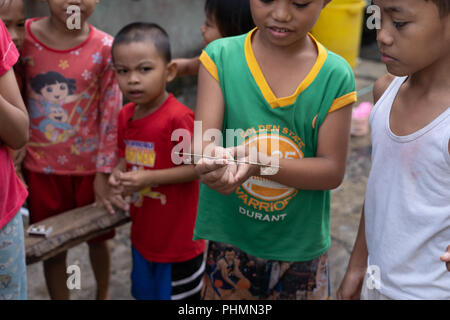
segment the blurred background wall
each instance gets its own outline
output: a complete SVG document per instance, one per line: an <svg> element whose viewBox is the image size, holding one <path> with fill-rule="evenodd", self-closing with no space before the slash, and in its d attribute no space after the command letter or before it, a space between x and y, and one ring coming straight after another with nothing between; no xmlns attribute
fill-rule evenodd
<svg viewBox="0 0 450 320"><path fill-rule="evenodd" d="M123 26L129 23L139 21L154 22L162 26L169 34L171 38L172 48L174 57L192 55L200 52L202 41L200 27L203 23L205 19L204 14L204 0L100 0L100 1L94 13L89 20L94 26L114 36ZM42 0L25 0L27 17L32 17L48 15L47 6Z"/></svg>

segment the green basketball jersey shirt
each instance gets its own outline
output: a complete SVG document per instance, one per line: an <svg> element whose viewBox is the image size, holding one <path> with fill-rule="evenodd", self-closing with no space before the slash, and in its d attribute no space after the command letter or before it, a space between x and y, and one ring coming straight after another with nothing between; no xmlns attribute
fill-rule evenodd
<svg viewBox="0 0 450 320"><path fill-rule="evenodd" d="M210 44L201 55L200 62L220 84L224 96L225 108L223 127L224 146L235 145L235 138L227 137L226 129L241 129L239 134L245 145L254 146L266 143L272 148L269 153L288 159L298 159L315 157L319 130L327 114L350 104L356 101L355 82L352 69L344 59L326 49L310 35L318 50L318 57L311 71L298 87L295 93L289 97L277 98L266 81L253 52L251 42L255 29L246 35L220 39ZM207 239L231 244L252 255L265 259L285 261L306 261L311 260L325 253L330 247L330 191L301 190L276 183L263 176L251 178L235 190L233 194L225 196L204 185L201 186L198 214L194 234L194 239ZM275 138L277 142L275 151L273 149Z"/></svg>

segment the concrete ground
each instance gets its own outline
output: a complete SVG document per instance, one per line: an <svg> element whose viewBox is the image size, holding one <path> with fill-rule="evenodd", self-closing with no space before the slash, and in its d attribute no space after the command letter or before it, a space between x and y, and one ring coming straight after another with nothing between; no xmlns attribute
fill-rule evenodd
<svg viewBox="0 0 450 320"><path fill-rule="evenodd" d="M339 188L333 191L331 217L331 229L332 245L329 253L332 293L332 297L335 298L336 291L345 273L358 228L367 180L370 167L370 136L351 138L351 151L349 155L345 180ZM117 229L116 238L110 241L112 264L110 287L111 299L122 300L132 299L130 292L131 248L129 236L129 224ZM83 244L70 250L67 259L68 265L79 265L81 272L81 290L72 290L71 299L95 299L95 282L92 270L89 263L87 244ZM377 78L386 73L385 65L369 60L361 60L359 65L355 70L357 82L357 89L361 94L358 99L358 103L365 101L372 102L372 94L368 87L374 83ZM37 263L27 267L28 281L28 298L34 300L49 299L43 275L42 263ZM193 99L184 98L187 102Z"/></svg>

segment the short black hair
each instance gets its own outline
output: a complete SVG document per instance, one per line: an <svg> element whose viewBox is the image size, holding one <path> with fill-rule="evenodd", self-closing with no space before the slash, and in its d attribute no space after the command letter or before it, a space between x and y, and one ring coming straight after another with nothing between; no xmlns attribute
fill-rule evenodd
<svg viewBox="0 0 450 320"><path fill-rule="evenodd" d="M450 12L450 1L448 0L432 0L436 5L438 7L439 11L441 17L446 17ZM427 1L429 0L425 0Z"/></svg>
<svg viewBox="0 0 450 320"><path fill-rule="evenodd" d="M228 37L235 36L247 33L255 27L251 13L249 0L206 0L205 7L205 14L214 18L221 35L224 37Z"/></svg>
<svg viewBox="0 0 450 320"><path fill-rule="evenodd" d="M172 59L170 41L169 37L166 31L160 26L154 23L140 22L136 22L127 25L120 30L115 37L112 47L112 53L114 52L114 48L118 45L125 44L129 44L135 42L151 41L155 46L157 50L165 60L168 64Z"/></svg>

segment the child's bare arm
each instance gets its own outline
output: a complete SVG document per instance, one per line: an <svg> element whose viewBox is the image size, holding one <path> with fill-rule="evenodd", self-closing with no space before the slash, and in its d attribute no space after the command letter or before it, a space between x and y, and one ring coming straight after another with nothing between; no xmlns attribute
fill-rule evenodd
<svg viewBox="0 0 450 320"><path fill-rule="evenodd" d="M7 145L13 149L18 149L24 146L28 140L29 136L29 118L15 78L14 73L12 69L0 77L0 140L7 144Z"/></svg>
<svg viewBox="0 0 450 320"><path fill-rule="evenodd" d="M173 59L177 66L177 77L192 75L197 75L199 71L200 62L198 57L194 58L188 59L183 58L177 59Z"/></svg>
<svg viewBox="0 0 450 320"><path fill-rule="evenodd" d="M365 235L365 222L364 203L363 205L360 223L357 236L344 279L343 280L337 292L337 298L341 300L346 300L350 299L355 300L359 300L362 288L364 278L367 268L367 264L368 252Z"/></svg>
<svg viewBox="0 0 450 320"><path fill-rule="evenodd" d="M352 105L348 105L327 115L319 131L316 157L292 160L290 159L279 159L280 168L277 174L272 176L267 176L267 178L287 186L294 187L298 189L311 190L330 190L338 187L342 182L345 172L350 133L350 129L352 110Z"/></svg>
<svg viewBox="0 0 450 320"><path fill-rule="evenodd" d="M326 118L319 131L318 145L316 157L297 160L280 159L279 162L281 168L276 175L266 177L282 184L300 189L313 190L323 190L334 189L340 185L344 177L348 147L352 107L349 105L339 110L331 113ZM374 100L377 101L389 85L393 79L393 75L387 74L376 82L374 89Z"/></svg>
<svg viewBox="0 0 450 320"><path fill-rule="evenodd" d="M222 91L219 83L206 69L202 64L199 69L198 88L196 112L196 121L201 121L202 127L201 137L194 134L194 152L201 153L197 148L202 146L202 153L213 157L222 157L224 150L222 147L215 147L211 141L203 141L204 134L207 130L214 129L221 131L224 117L224 100ZM229 186L236 183L235 176L235 164L228 165L203 158L196 164L196 170L200 181L215 190L225 194L231 192Z"/></svg>
<svg viewBox="0 0 450 320"><path fill-rule="evenodd" d="M373 92L374 104L376 104L388 87L395 77L389 73L381 77L375 82Z"/></svg>
<svg viewBox="0 0 450 320"><path fill-rule="evenodd" d="M175 167L166 169L154 170L144 170L132 171L120 174L120 181L126 194L137 192L147 187L151 187L160 185L175 184L180 184L192 181L198 179L193 165L182 165Z"/></svg>
<svg viewBox="0 0 450 320"><path fill-rule="evenodd" d="M265 175L264 177L287 186L305 190L330 190L338 187L342 182L345 172L348 147L350 132L350 127L352 111L352 103L338 110L328 114L319 130L317 151L315 157L299 159L277 159L280 167L274 175ZM253 165L240 164L236 176L237 182L229 186L228 191L232 190L245 181L251 176L260 174L260 170ZM267 163L266 159L258 162ZM262 159L268 156L259 155Z"/></svg>

